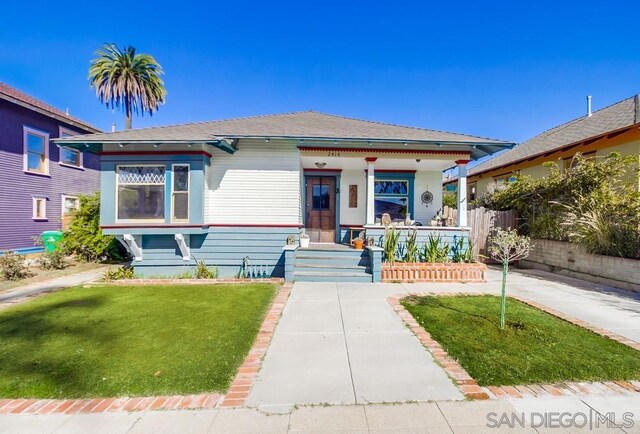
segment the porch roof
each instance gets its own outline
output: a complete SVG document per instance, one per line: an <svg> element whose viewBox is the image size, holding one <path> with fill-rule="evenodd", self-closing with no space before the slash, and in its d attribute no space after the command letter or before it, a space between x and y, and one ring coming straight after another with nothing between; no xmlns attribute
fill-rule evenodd
<svg viewBox="0 0 640 434"><path fill-rule="evenodd" d="M90 151L99 152L103 143L222 143L234 147L238 139L258 138L263 139L287 139L310 144L323 143L323 146L338 146L347 142L363 145L382 142L408 146L418 149L422 146L435 146L468 150L473 160L516 145L511 142L462 134L362 120L311 111L259 116L225 120L148 128L99 134L76 136L55 140L59 145L83 147Z"/></svg>

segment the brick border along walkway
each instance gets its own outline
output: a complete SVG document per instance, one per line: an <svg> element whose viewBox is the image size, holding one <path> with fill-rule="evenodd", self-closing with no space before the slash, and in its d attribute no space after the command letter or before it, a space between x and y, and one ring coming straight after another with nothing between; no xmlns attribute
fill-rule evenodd
<svg viewBox="0 0 640 434"><path fill-rule="evenodd" d="M409 294L400 294L388 297L388 301L392 307L445 371L454 381L466 398L484 400L489 399L573 395L619 395L631 393L640 393L640 381L625 382L621 381L603 382L567 382L549 385L505 386L498 387L494 386L481 387L455 359L451 358L441 345L435 340L431 336L401 304L401 300L413 296L480 296L485 294L458 292L443 293L422 292ZM634 341L570 316L541 304L518 296L508 296L514 299L607 338L611 339L640 351L640 343Z"/></svg>
<svg viewBox="0 0 640 434"><path fill-rule="evenodd" d="M113 412L120 411L130 412L149 410L197 409L214 408L219 405L227 407L244 405L255 380L279 319L292 289L292 283L280 286L263 322L253 346L240 367L226 395L216 394L181 395L169 396L78 399L0 399L0 414L40 414L59 413L68 414Z"/></svg>

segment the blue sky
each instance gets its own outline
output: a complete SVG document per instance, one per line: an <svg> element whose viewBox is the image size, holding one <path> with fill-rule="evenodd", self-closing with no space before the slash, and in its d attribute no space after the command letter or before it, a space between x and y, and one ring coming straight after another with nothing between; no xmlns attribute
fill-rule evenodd
<svg viewBox="0 0 640 434"><path fill-rule="evenodd" d="M3 5L0 20L0 79L108 131L113 121L122 129L124 117L101 106L86 82L87 67L95 49L105 42L132 45L152 55L163 65L168 93L167 102L154 117L134 118L134 127L313 109L347 116L518 141L522 141L546 129L585 113L585 95L593 94L595 110L640 92L640 57L637 18L640 14L640 2L543 1L533 2L434 1L356 2L246 2L242 1L178 2L146 1L74 2L11 1Z"/></svg>

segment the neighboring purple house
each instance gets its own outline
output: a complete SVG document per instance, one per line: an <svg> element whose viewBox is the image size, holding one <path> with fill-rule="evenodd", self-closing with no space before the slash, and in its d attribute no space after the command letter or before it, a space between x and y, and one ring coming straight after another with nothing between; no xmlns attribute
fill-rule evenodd
<svg viewBox="0 0 640 434"><path fill-rule="evenodd" d="M43 231L61 229L63 214L78 206L78 195L99 191L99 157L88 153L81 153L75 150L57 147L50 139L72 135L100 132L96 128L7 85L0 83L0 250L17 250L27 252L34 247L33 238L39 236Z"/></svg>

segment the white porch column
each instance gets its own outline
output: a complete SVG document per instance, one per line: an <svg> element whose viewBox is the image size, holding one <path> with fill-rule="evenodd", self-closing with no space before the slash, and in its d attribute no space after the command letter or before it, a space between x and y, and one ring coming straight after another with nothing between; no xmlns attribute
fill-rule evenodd
<svg viewBox="0 0 640 434"><path fill-rule="evenodd" d="M375 222L375 198L374 190L375 168L375 161L378 159L375 157L368 157L364 159L367 163L367 187L366 210L366 225L373 225Z"/></svg>
<svg viewBox="0 0 640 434"><path fill-rule="evenodd" d="M456 163L458 167L458 179L457 198L458 202L457 217L457 227L464 227L468 226L467 217L467 164L470 160L457 160Z"/></svg>

